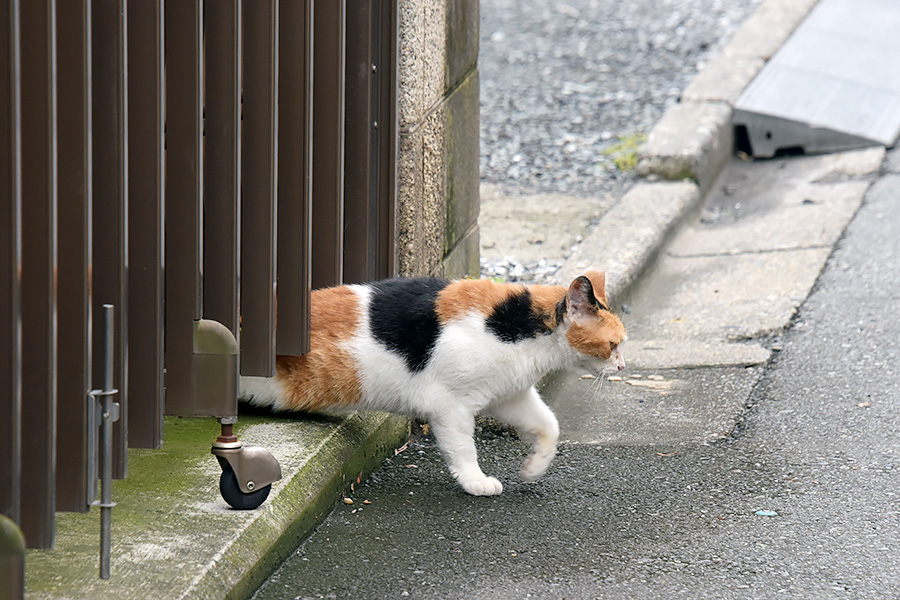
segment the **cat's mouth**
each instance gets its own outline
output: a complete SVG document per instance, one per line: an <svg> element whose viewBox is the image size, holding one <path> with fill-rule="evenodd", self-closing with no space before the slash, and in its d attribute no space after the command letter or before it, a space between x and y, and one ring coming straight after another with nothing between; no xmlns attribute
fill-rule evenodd
<svg viewBox="0 0 900 600"><path fill-rule="evenodd" d="M620 355L607 360L595 359L584 360L581 366L588 371L596 375L605 376L614 375L625 368L625 361Z"/></svg>

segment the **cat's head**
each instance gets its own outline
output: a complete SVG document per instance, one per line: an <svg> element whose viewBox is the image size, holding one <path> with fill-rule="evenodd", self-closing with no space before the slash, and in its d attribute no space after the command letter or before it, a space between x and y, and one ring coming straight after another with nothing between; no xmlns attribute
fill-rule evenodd
<svg viewBox="0 0 900 600"><path fill-rule="evenodd" d="M624 356L619 346L623 343L626 337L626 330L619 318L610 310L605 291L605 273L591 269L573 281L566 292L565 305L566 338L571 348L577 352L585 366L592 367L600 372L609 374L625 368Z"/></svg>

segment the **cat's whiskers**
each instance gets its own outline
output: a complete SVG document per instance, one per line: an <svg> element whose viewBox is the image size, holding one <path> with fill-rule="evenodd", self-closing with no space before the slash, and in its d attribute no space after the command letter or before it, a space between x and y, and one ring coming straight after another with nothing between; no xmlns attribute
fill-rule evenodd
<svg viewBox="0 0 900 600"><path fill-rule="evenodd" d="M630 319L627 322L623 320L623 325L625 325L626 329L629 329L636 325L646 321L650 318L648 316L638 318Z"/></svg>
<svg viewBox="0 0 900 600"><path fill-rule="evenodd" d="M593 397L597 394L599 386L602 385L603 374L594 377L584 391L581 397L582 401L593 399Z"/></svg>
<svg viewBox="0 0 900 600"><path fill-rule="evenodd" d="M590 393L591 397L595 397L601 392L604 385L606 377L600 373L592 383L590 387Z"/></svg>
<svg viewBox="0 0 900 600"><path fill-rule="evenodd" d="M603 388L607 383L608 381L607 376L603 376L601 375L598 385L598 387L597 391L595 395L599 395L603 390Z"/></svg>

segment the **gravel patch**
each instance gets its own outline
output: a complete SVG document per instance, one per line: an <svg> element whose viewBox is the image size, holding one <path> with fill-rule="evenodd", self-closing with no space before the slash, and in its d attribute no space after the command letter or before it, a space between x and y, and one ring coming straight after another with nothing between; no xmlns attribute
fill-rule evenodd
<svg viewBox="0 0 900 600"><path fill-rule="evenodd" d="M611 194L619 198L636 179L633 171L616 169L611 157L603 154L623 138L632 139L648 132L704 64L710 53L723 46L760 0L568 0L559 3L542 0L481 0L481 31L479 63L481 87L481 178L510 195L549 193L594 197Z"/></svg>

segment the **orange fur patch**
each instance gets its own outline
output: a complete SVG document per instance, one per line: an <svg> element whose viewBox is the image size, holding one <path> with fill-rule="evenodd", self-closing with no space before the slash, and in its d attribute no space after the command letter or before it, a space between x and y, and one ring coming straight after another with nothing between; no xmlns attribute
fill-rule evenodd
<svg viewBox="0 0 900 600"><path fill-rule="evenodd" d="M581 353L597 357L603 360L609 360L612 350L612 343L617 345L623 342L626 334L625 328L617 316L610 312L604 311L599 311L595 318L585 317L575 320L565 334L570 345Z"/></svg>
<svg viewBox="0 0 900 600"><path fill-rule="evenodd" d="M313 291L311 299L311 329L310 352L302 356L278 356L276 364L278 377L285 394L285 409L296 411L306 410L313 411L355 404L361 397L361 384L356 373L356 366L353 358L343 345L355 335L361 320L359 297L349 287L336 287Z"/></svg>
<svg viewBox="0 0 900 600"><path fill-rule="evenodd" d="M542 319L549 329L555 329L558 324L556 320L556 309L558 304L566 295L567 288L562 286L553 286L533 285L528 287L532 297L532 302L535 310Z"/></svg>
<svg viewBox="0 0 900 600"><path fill-rule="evenodd" d="M479 280L465 280L455 281L451 283L439 293L436 303L436 312L441 326L474 310L485 316L490 315L494 308L510 297L520 293L524 290L524 286L513 284L500 284L484 278Z"/></svg>

